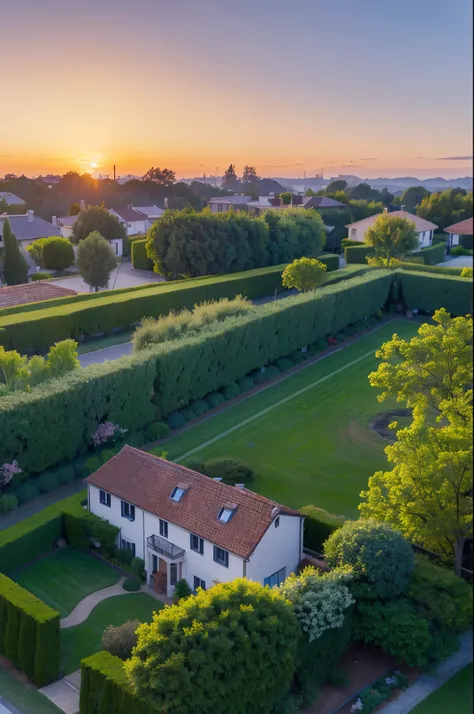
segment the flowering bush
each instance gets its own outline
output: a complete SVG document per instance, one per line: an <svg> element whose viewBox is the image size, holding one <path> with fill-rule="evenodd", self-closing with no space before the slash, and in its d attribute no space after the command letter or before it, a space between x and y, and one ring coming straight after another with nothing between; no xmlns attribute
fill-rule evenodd
<svg viewBox="0 0 474 714"><path fill-rule="evenodd" d="M22 473L22 470L19 466L16 460L15 460L10 463L4 463L0 468L0 491L2 491L11 481L16 474Z"/></svg>
<svg viewBox="0 0 474 714"><path fill-rule="evenodd" d="M330 346L334 346L338 344L338 341L333 337L328 337L327 340L328 345Z"/></svg>
<svg viewBox="0 0 474 714"><path fill-rule="evenodd" d="M127 430L109 421L105 421L98 426L91 438L91 442L96 446L106 443L114 442L116 438L126 433Z"/></svg>
<svg viewBox="0 0 474 714"><path fill-rule="evenodd" d="M291 574L280 587L283 596L293 604L295 614L302 629L308 636L310 642L316 640L328 629L342 627L346 610L355 602L347 586L351 576L350 570L336 570L320 575L313 567L309 566L299 575Z"/></svg>

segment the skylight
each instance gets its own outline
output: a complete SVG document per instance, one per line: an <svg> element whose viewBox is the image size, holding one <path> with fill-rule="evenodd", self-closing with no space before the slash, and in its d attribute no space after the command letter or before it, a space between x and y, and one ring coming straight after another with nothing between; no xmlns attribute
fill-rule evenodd
<svg viewBox="0 0 474 714"><path fill-rule="evenodd" d="M218 519L223 522L226 523L229 521L232 516L234 512L234 509L226 507L222 507L224 508L221 508L218 515Z"/></svg>
<svg viewBox="0 0 474 714"><path fill-rule="evenodd" d="M184 494L185 490L184 489L179 487L175 487L172 492L170 498L178 503Z"/></svg>

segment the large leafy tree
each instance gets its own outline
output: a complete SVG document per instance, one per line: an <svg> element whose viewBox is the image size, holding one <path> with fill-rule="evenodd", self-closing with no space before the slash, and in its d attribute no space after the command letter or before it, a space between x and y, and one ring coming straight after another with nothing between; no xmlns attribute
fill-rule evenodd
<svg viewBox="0 0 474 714"><path fill-rule="evenodd" d="M296 259L285 268L282 275L282 283L284 287L288 289L295 288L302 292L313 290L323 282L327 268L327 266L316 259L304 258Z"/></svg>
<svg viewBox="0 0 474 714"><path fill-rule="evenodd" d="M352 215L352 221L355 222L376 214L383 212L384 208L383 202L369 201L362 200L350 200L348 204Z"/></svg>
<svg viewBox="0 0 474 714"><path fill-rule="evenodd" d="M424 197L417 208L417 215L435 223L442 229L473 215L473 196L472 192L468 194L462 189L449 189L439 193L428 194Z"/></svg>
<svg viewBox="0 0 474 714"><path fill-rule="evenodd" d="M406 341L396 335L378 351L377 356L383 359L377 371L368 376L372 385L382 390L379 400L395 397L413 410L413 421L410 426L397 432L396 444L386 447L387 458L395 465L391 471L376 473L369 481L369 489L361 494L363 501L359 507L363 517L371 517L396 525L411 539L444 555L454 566L457 575L461 572L464 544L472 535L472 379L472 321L470 317L451 318L445 309L434 312L434 324L423 324L413 339Z"/></svg>
<svg viewBox="0 0 474 714"><path fill-rule="evenodd" d="M15 235L12 232L9 220L5 219L3 223L4 262L4 278L7 285L14 285L26 283L28 279L28 271L26 261L21 251Z"/></svg>
<svg viewBox="0 0 474 714"><path fill-rule="evenodd" d="M238 188L238 184L239 184L237 175L235 169L235 164L230 164L228 168L224 172L222 183L222 188L227 190L234 191Z"/></svg>
<svg viewBox="0 0 474 714"><path fill-rule="evenodd" d="M166 168L162 169L158 167L152 167L143 175L142 180L145 181L152 181L162 186L172 186L176 180L176 176L174 171Z"/></svg>
<svg viewBox="0 0 474 714"><path fill-rule="evenodd" d="M196 597L189 597L155 615L152 624L142 624L138 630L138 642L131 659L125 662L125 671L135 692L171 714L207 714L212 711L230 714L258 714L272 711L288 692L294 669L294 658L300 630L290 603L282 597L278 590L264 587L258 583L241 578L230 582L218 584L206 591L199 589Z"/></svg>
<svg viewBox="0 0 474 714"><path fill-rule="evenodd" d="M98 232L105 240L124 239L126 235L126 230L124 225L113 215L109 213L105 207L101 206L91 206L80 212L73 228L73 242L78 243L86 238L93 232Z"/></svg>
<svg viewBox="0 0 474 714"><path fill-rule="evenodd" d="M117 259L115 254L109 244L102 235L96 231L91 233L88 237L81 241L78 247L77 254L76 264L85 282L97 292L101 288L107 287L111 273L117 265Z"/></svg>
<svg viewBox="0 0 474 714"><path fill-rule="evenodd" d="M406 189L397 200L398 205L403 205L408 212L414 213L425 197L430 197L430 192L422 186L413 186Z"/></svg>
<svg viewBox="0 0 474 714"><path fill-rule="evenodd" d="M407 253L416 249L419 244L418 234L414 223L404 218L392 216L388 213L382 213L377 218L374 224L365 232L365 242L369 245L375 247L375 254L376 258L381 259L388 268L391 262L400 258Z"/></svg>

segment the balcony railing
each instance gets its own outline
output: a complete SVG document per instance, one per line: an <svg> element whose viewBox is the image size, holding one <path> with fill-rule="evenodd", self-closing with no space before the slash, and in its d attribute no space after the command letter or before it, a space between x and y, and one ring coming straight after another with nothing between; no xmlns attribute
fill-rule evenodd
<svg viewBox="0 0 474 714"><path fill-rule="evenodd" d="M161 554L172 560L176 560L184 556L185 551L174 544L156 535L152 535L147 538L148 546L156 552L156 553Z"/></svg>

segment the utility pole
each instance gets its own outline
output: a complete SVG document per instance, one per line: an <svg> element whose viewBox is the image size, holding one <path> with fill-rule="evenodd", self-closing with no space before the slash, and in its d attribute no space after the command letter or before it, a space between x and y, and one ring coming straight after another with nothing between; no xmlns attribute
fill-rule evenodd
<svg viewBox="0 0 474 714"><path fill-rule="evenodd" d="M114 163L113 168L113 177L115 183L116 177L116 166Z"/></svg>

